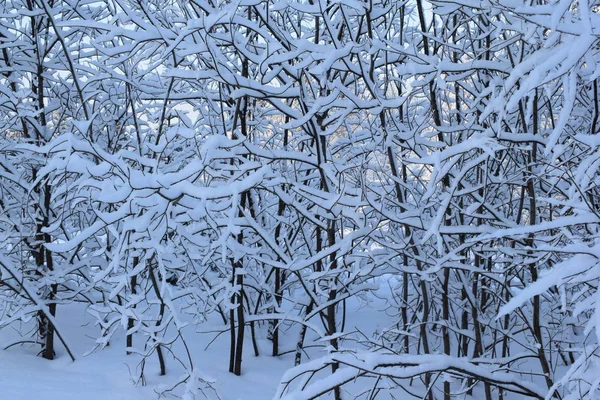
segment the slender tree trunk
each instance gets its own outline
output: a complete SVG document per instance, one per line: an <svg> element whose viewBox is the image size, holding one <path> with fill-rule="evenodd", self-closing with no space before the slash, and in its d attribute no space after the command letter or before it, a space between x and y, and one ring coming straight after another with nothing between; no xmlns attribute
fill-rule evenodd
<svg viewBox="0 0 600 400"><path fill-rule="evenodd" d="M135 321L133 317L129 317L127 327L128 332L126 336L126 348L133 348L133 334L129 332L134 328ZM135 296L137 295L137 275L133 275L130 280L131 290L132 295ZM135 269L139 262L139 257L133 257L133 269ZM132 353L128 350L126 351L127 355ZM132 310L136 308L135 303L132 307Z"/></svg>

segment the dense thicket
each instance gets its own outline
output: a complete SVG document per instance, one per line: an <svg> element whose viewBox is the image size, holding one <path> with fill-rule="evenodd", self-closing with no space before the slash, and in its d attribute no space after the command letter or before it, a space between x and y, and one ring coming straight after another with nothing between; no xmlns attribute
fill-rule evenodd
<svg viewBox="0 0 600 400"><path fill-rule="evenodd" d="M0 3L0 327L24 327L23 343L37 343L44 358L53 359L56 340L74 357L55 317L66 303L81 302L97 321L99 348L108 344L115 333L126 332L126 352L158 359L162 375L171 359L187 371L173 394L202 397L210 395L186 345L205 326L218 324L230 340L229 370L243 374L242 349L249 346L258 354L257 338L269 337L272 357L282 354L281 328L297 335L294 361L282 378L279 398L390 398L394 395L447 400L474 393L487 400L514 397L589 399L600 397L597 361L600 318L598 309L600 193L600 4L596 1L427 1L119 0L6 0ZM348 302L368 299L381 283L388 286L389 325L373 339L346 325ZM327 356L308 362L303 358L305 346L328 348Z"/></svg>

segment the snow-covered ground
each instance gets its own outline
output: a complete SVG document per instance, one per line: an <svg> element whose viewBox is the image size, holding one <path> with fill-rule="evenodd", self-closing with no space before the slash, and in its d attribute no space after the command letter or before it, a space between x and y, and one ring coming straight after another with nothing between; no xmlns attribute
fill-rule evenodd
<svg viewBox="0 0 600 400"><path fill-rule="evenodd" d="M156 355L147 358L144 369L144 385L140 380L140 355L125 355L125 339L123 333L115 335L109 346L101 350L92 352L99 329L91 323L92 317L87 314L82 304L59 306L58 319L63 335L77 359L72 363L63 347L57 342L57 358L51 362L36 355L40 347L28 344L11 346L8 350L0 351L0 399L27 400L144 400L158 399L161 391L172 386L183 375L183 370L169 352L165 352L167 364L167 376L160 377ZM202 377L211 381L214 391L210 391L207 399L232 400L268 400L273 398L286 371L294 366L294 349L298 335L297 326L292 325L282 330L281 351L286 354L279 357L270 357L271 342L265 339L263 327L257 328L263 338L258 340L258 346L261 353L258 357L254 355L249 328L247 332L242 376L236 376L228 372L229 343L227 334L206 333L213 329L222 329L216 320L214 325L189 326L184 330L196 370ZM386 307L390 286L382 284L377 296L369 296L369 304L363 299L355 298L348 302L346 332L355 332L354 337L372 338L399 318L388 313L393 309ZM0 350L23 339L11 328L0 330ZM303 356L303 363L326 355L325 347L308 347ZM377 398L381 400L406 398L407 394L398 387L387 393L380 393ZM359 380L344 387L354 393L364 392L372 382L368 380ZM359 344L351 340L343 343L344 348L361 348ZM418 393L423 388L418 379L411 382ZM474 397L464 395L464 400L479 398L480 388L476 388ZM172 350L177 356L183 355L183 349L175 345ZM329 373L328 368L318 374L318 378L327 378ZM314 344L314 333L307 335L307 344ZM511 400L520 399L509 394L504 398ZM355 398L349 394L348 399Z"/></svg>
<svg viewBox="0 0 600 400"><path fill-rule="evenodd" d="M146 386L139 385L140 357L135 355L125 355L124 335L119 335L104 349L89 353L93 349L98 330L89 322L93 319L87 315L82 305L67 305L58 308L58 318L62 332L75 355L76 361L72 362L61 345L57 343L57 360L49 361L35 355L40 348L29 344L12 346L7 350L0 350L0 390L2 399L23 400L145 400L158 398L157 390L175 382L182 373L173 357L167 356L167 376L160 377L155 355L149 358L145 367ZM217 337L215 333L195 333L191 326L186 333L197 370L204 376L215 380L213 385L222 400L264 400L273 398L283 373L294 364L293 351L276 358L270 356L270 342L263 339L258 342L262 355L255 357L248 330L242 376L238 377L228 372L229 343L226 333ZM357 328L369 335L390 320L376 305L368 308L358 302L351 302L349 306L347 330ZM297 337L297 327L291 327L282 337L281 351L293 350ZM15 330L9 329L0 330L0 345L2 349L20 339ZM315 348L304 355L303 361L326 354L322 348ZM194 329L210 330L208 326L201 326Z"/></svg>
<svg viewBox="0 0 600 400"><path fill-rule="evenodd" d="M116 358L99 357L79 360L73 363L64 357L54 361L48 361L34 355L16 351L0 351L0 388L3 399L22 400L38 399L43 400L139 400L152 398L154 392L148 387L142 388L134 387L128 377L127 368ZM100 362L110 363L106 369L98 367Z"/></svg>

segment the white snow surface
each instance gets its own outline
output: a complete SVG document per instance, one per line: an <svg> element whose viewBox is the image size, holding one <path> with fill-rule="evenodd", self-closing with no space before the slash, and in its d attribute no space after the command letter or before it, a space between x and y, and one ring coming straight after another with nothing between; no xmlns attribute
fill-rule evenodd
<svg viewBox="0 0 600 400"><path fill-rule="evenodd" d="M108 347L92 352L99 329L88 322L93 319L85 312L84 305L59 306L57 317L64 335L76 358L75 362L71 361L61 344L57 341L56 359L51 362L38 356L39 347L28 344L11 346L7 351L3 348L21 339L12 328L0 330L0 399L27 400L149 400L158 398L158 391L173 384L183 373L173 358L167 356L167 376L160 377L155 354L148 358L145 369L146 387L136 384L141 356L125 355L125 337L118 334ZM227 334L222 334L214 340L216 333L195 333L195 329L205 331L222 326L208 326L188 327L187 335L198 373L204 378L211 379L221 400L265 400L272 399L285 372L294 365L293 352L277 357L270 357L270 342L263 340L258 343L262 355L254 357L249 331L245 345L242 376L238 377L228 372L229 343ZM355 301L351 306L349 326L356 327L369 334L386 324L387 317L384 312L374 312L381 304L367 308ZM286 333L282 333L282 350L293 350L298 331L292 328ZM312 360L324 356L324 350L321 348L308 352ZM311 361L304 355L303 362Z"/></svg>
<svg viewBox="0 0 600 400"><path fill-rule="evenodd" d="M36 355L40 348L29 344L12 346L9 350L2 350L8 345L21 339L12 328L0 330L0 389L3 394L0 399L27 400L149 400L158 399L158 391L171 385L185 373L166 351L167 375L160 377L156 354L147 359L145 370L146 387L138 384L140 355L125 355L125 336L116 334L108 347L92 352L99 330L90 322L94 319L86 312L84 304L72 304L58 307L57 319L67 341L77 360L72 362L60 342L56 343L56 359L51 362ZM266 400L273 399L286 372L294 366L294 353L290 352L279 357L270 356L271 342L264 340L257 341L262 355L256 357L253 352L249 329L244 348L242 376L236 376L228 372L229 340L228 334L206 333L212 330L223 329L216 319L195 327L189 326L184 329L195 364L196 372L205 379L210 379L221 400ZM383 283L378 291L379 296L371 298L368 305L363 300L355 299L348 302L347 331L359 330L367 336L371 336L390 324L390 318L385 311L387 284ZM294 349L298 333L297 324L282 332L280 348L282 352ZM323 347L307 349L302 361L307 363L328 355ZM316 339L315 333L309 330L307 338ZM174 348L174 353L181 354L183 349ZM319 378L328 379L329 370Z"/></svg>
<svg viewBox="0 0 600 400"><path fill-rule="evenodd" d="M49 361L31 354L13 351L0 351L0 386L4 399L21 400L37 399L42 400L127 400L148 399L155 395L150 388L135 388L128 379L127 368L117 358L99 361L103 358L85 359L72 363L66 357L53 361ZM110 368L104 369L99 366L110 364Z"/></svg>

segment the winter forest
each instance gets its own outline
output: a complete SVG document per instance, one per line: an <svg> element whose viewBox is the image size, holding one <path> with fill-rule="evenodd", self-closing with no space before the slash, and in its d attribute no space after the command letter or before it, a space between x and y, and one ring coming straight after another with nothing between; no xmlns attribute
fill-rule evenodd
<svg viewBox="0 0 600 400"><path fill-rule="evenodd" d="M301 400L437 400L600 399L600 4L599 0L0 0L0 391L2 398L22 400L118 399Z"/></svg>

